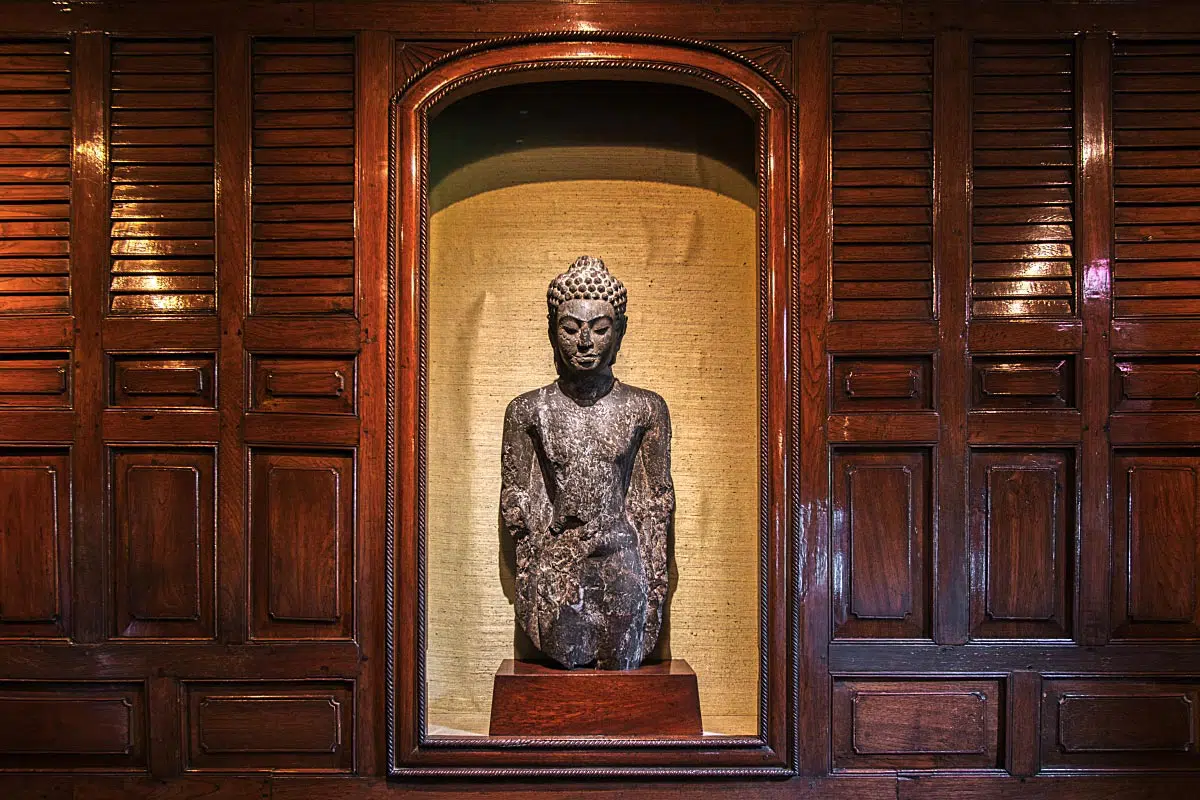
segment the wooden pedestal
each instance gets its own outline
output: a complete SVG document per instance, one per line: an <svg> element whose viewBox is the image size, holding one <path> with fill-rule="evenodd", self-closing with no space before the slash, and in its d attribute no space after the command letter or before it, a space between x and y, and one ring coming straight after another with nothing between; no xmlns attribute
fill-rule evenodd
<svg viewBox="0 0 1200 800"><path fill-rule="evenodd" d="M578 736L685 737L702 735L702 727L696 676L686 661L678 659L625 671L587 669L567 670L551 666L507 659L503 661L495 676L491 711L490 734L494 736Z"/></svg>

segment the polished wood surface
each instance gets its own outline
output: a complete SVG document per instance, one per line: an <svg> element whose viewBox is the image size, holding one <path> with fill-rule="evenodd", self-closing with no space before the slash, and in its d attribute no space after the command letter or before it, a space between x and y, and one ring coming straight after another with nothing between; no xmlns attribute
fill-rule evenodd
<svg viewBox="0 0 1200 800"><path fill-rule="evenodd" d="M8 798L251 797L525 796L536 791L625 797L635 787L666 796L921 798L1186 797L1196 793L1200 652L1200 258L1200 9L1193 3L856 2L603 2L348 0L76 3L13 0L0 18L0 719L0 794ZM672 748L630 742L523 750L426 746L422 736L419 598L420 269L389 275L388 182L405 210L419 207L418 163L399 161L391 172L388 124L392 92L441 56L487 38L553 32L594 32L593 41L540 42L554 58L631 58L602 34L646 33L713 42L755 63L711 50L691 65L725 80L715 94L743 109L753 105L730 86L754 84L768 103L763 382L763 674L762 736ZM710 765L795 779L629 784L629 772L658 766L683 776ZM493 49L445 62L421 90L514 60ZM389 763L419 763L446 783L384 781ZM416 264L417 226L405 222L394 245L403 263ZM686 45L644 42L644 61L669 60ZM465 766L505 778L490 784L448 776ZM523 782L509 767L545 769L553 781ZM390 289L401 347L388 355ZM396 628L386 628L385 597L394 600Z"/></svg>
<svg viewBox="0 0 1200 800"><path fill-rule="evenodd" d="M703 733L696 675L686 661L679 659L644 665L633 671L617 672L593 669L565 670L559 667L505 659L495 674L489 734L502 737L605 736L620 738L640 737L697 737Z"/></svg>

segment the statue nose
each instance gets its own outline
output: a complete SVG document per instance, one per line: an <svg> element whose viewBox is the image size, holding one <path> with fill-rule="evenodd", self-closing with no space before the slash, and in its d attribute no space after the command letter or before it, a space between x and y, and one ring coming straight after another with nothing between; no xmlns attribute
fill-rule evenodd
<svg viewBox="0 0 1200 800"><path fill-rule="evenodd" d="M580 349L589 349L592 344L591 336L589 331L585 330L581 332L581 335L579 345Z"/></svg>

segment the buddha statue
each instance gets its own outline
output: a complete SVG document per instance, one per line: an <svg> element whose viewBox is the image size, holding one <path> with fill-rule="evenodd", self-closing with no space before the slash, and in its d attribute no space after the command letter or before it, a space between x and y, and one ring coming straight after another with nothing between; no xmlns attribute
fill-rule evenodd
<svg viewBox="0 0 1200 800"><path fill-rule="evenodd" d="M670 472L670 419L665 401L657 393L621 383L611 371L626 330L626 289L597 258L583 256L551 282L547 293L549 334L559 379L517 397L507 406L503 431L500 515L504 531L516 541L516 616L536 648L566 668L587 666L615 670L635 669L653 649L659 636L668 584L667 550L675 497Z"/></svg>

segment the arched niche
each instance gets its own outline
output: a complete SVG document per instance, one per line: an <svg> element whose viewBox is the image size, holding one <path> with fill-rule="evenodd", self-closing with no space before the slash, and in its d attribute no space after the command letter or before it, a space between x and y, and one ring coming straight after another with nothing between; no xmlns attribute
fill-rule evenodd
<svg viewBox="0 0 1200 800"><path fill-rule="evenodd" d="M733 53L699 43L642 36L562 35L482 43L448 55L411 79L393 105L391 290L389 294L389 535L391 664L389 733L394 773L585 770L787 772L793 740L790 701L794 562L791 469L794 415L792 353L787 336L793 305L791 99L773 79ZM545 283L582 253L601 256L630 289L630 329L616 370L621 379L662 393L672 410L677 501L670 625L658 655L688 658L698 673L708 736L695 740L499 740L485 735L492 674L502 658L532 656L512 620L511 570L497 525L500 425L507 400L555 377L545 331Z"/></svg>

